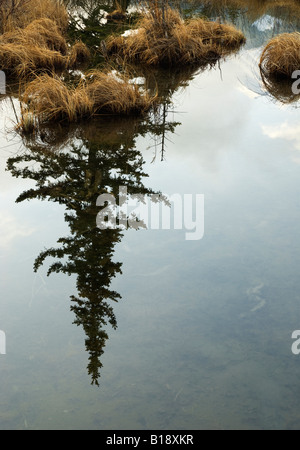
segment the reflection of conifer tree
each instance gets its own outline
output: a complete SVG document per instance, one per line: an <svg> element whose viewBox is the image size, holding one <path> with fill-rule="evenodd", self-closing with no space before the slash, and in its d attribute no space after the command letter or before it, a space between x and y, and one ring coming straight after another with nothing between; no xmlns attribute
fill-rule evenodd
<svg viewBox="0 0 300 450"><path fill-rule="evenodd" d="M34 269L37 270L44 262L47 257L55 258L48 270L48 275L54 272L60 272L70 275L76 275L77 283L77 296L72 296L72 309L76 316L75 324L83 326L86 336L86 348L89 353L88 373L92 376L92 383L97 384L102 364L100 360L108 336L105 327L108 323L116 329L117 323L110 301L119 301L121 295L110 288L112 278L121 272L121 263L112 261L115 245L121 240L122 234L119 229L99 229L96 225L96 216L100 209L96 205L96 200L100 194L109 192L114 194L117 200L119 186L126 186L129 195L139 193L146 195L155 193L143 185L142 178L146 176L143 170L143 160L140 153L134 146L134 135L125 138L124 134L115 132L113 139L111 132L107 143L103 134L101 143L91 140L82 139L80 144L73 144L65 151L52 152L39 146L31 145L30 152L8 159L8 168L14 176L33 179L36 183L36 187L24 192L18 197L17 202L35 198L57 202L66 206L65 219L69 225L71 235L58 240L59 247L45 250L36 259Z"/></svg>
<svg viewBox="0 0 300 450"><path fill-rule="evenodd" d="M174 105L172 99L175 93L186 88L189 84L200 72L205 70L214 66L214 64L206 64L203 66L199 67L156 68L158 67L133 66L136 76L145 79L144 86L152 95L158 95L160 101L152 117L152 123L147 125L148 130L154 138L154 143L155 151L153 161L157 158L157 148L160 148L160 158L162 162L165 159L166 147L169 140L169 135L174 133L176 128L181 123L170 119L170 114L174 115Z"/></svg>
<svg viewBox="0 0 300 450"><path fill-rule="evenodd" d="M83 327L86 335L86 348L89 353L88 372L92 379L92 383L98 384L101 366L101 357L108 335L105 328L108 323L116 329L117 323L111 302L120 300L120 294L110 289L111 279L121 272L121 263L112 261L115 245L123 238L120 229L99 229L96 225L96 218L100 208L95 205L100 194L111 193L118 200L119 186L126 187L128 195L141 194L146 196L155 193L150 189L145 188L142 180L146 175L143 171L143 159L140 153L135 147L135 138L139 135L152 134L158 146L161 138L162 160L168 133L174 133L176 127L180 123L167 120L172 95L178 88L186 86L196 72L192 70L185 72L143 73L149 90L157 90L161 103L153 115L143 120L125 118L121 120L90 122L83 126L71 126L69 135L64 128L45 127L38 130L34 138L24 136L24 143L29 149L25 154L8 159L8 168L14 176L33 179L36 184L35 188L24 192L18 197L17 202L35 198L57 202L65 206L65 219L68 223L71 235L58 240L59 247L47 249L39 254L33 268L37 270L48 257L54 259L48 270L48 275L54 272L75 275L77 280L77 296L71 296L72 304L71 308L76 316L75 323ZM162 195L157 201L167 201Z"/></svg>

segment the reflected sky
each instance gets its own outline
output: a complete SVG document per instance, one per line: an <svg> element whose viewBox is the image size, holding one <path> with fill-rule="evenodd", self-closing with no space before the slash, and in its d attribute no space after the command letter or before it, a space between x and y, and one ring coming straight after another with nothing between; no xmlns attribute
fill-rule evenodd
<svg viewBox="0 0 300 450"><path fill-rule="evenodd" d="M122 272L113 281L111 287L122 296L122 301L113 305L119 328L110 332L102 362L100 389L92 385L86 369L87 357L84 329L73 325L74 315L70 310L70 296L76 288L76 277L57 272L47 279L47 266L34 273L32 269L36 257L42 250L53 246L60 237L69 234L63 205L34 199L18 204L14 202L22 192L35 186L30 179L14 178L5 170L7 158L27 153L18 137L0 136L3 153L1 159L1 285L0 328L7 333L7 355L0 355L2 387L1 429L267 429L295 429L300 426L298 359L291 352L291 332L299 327L299 265L300 261L299 206L298 112L294 105L284 105L262 92L256 68L259 50L246 48L237 55L230 57L218 67L199 73L186 87L175 92L167 119L177 123L173 133L169 131L163 162L159 157L154 160L155 142L152 132L136 133L135 145L145 162L142 170L150 176L143 178L144 187L168 194L198 193L205 195L205 233L203 239L191 242L185 241L185 230L128 230L116 246L114 260L122 262ZM91 126L84 137L97 135ZM110 144L116 143L116 134L110 133ZM128 134L135 130L127 125Z"/></svg>

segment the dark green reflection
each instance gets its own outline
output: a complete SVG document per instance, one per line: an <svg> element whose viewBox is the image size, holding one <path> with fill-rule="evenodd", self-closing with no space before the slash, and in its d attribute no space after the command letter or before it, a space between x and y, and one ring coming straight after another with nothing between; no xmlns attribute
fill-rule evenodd
<svg viewBox="0 0 300 450"><path fill-rule="evenodd" d="M58 239L58 246L42 251L35 261L34 270L38 269L48 257L55 258L48 269L48 275L54 272L75 275L77 280L77 295L71 295L72 304L71 308L76 316L75 323L82 326L86 335L85 345L89 355L88 371L93 383L97 384L102 364L100 360L108 335L104 327L109 323L114 329L118 325L111 303L119 300L121 295L110 288L112 278L121 272L122 263L113 261L114 247L122 239L122 232L118 229L99 229L96 225L96 218L99 208L95 205L99 194L110 192L118 198L119 186L126 186L129 194L140 193L147 195L154 192L145 187L142 180L146 175L143 171L143 160L140 153L135 147L135 138L138 133L138 122L134 120L102 122L102 126L92 124L77 130L78 144L75 139L62 151L54 151L50 148L41 144L31 144L29 149L23 154L8 160L7 166L13 176L34 179L37 187L24 192L18 197L17 202L33 199L50 200L65 206L65 219L69 226L71 235Z"/></svg>
<svg viewBox="0 0 300 450"><path fill-rule="evenodd" d="M65 219L71 232L68 236L59 238L56 246L42 251L35 261L34 266L35 272L50 257L49 275L55 272L75 276L77 281L77 293L71 296L71 309L75 314L75 323L83 327L86 335L85 345L89 356L88 371L93 383L98 385L102 364L101 359L108 335L105 327L109 324L114 328L118 327L112 304L120 299L122 295L110 288L112 279L121 272L122 262L113 261L115 247L122 239L124 228L102 229L97 227L97 215L106 205L100 207L96 205L99 195L108 193L114 196L118 205L120 187L126 187L128 197L137 194L147 197L155 193L156 201L168 202L166 197L145 186L144 181L147 176L143 168L144 162L141 152L136 146L137 136L151 135L153 140L154 156L160 152L163 161L169 137L181 123L170 120L169 111L172 106L172 97L175 91L186 86L196 73L191 69L187 72L173 71L156 72L136 72L136 76L142 76L147 89L158 91L161 102L153 112L145 118L127 117L120 118L114 117L96 119L87 123L68 127L57 124L51 127L39 128L34 136L23 136L25 149L21 154L8 159L7 168L13 176L34 180L36 186L20 194L16 202L33 199L46 200L59 203L65 207Z"/></svg>

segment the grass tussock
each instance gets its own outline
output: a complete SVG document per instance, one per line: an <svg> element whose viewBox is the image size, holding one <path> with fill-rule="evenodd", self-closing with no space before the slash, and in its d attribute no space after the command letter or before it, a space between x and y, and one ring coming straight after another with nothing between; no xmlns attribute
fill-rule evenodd
<svg viewBox="0 0 300 450"><path fill-rule="evenodd" d="M76 87L69 87L56 75L51 76L47 74L36 77L36 79L29 83L22 96L22 101L27 104L30 112L42 123L54 121L62 121L67 119L70 122L75 122L81 117L86 116L91 114L93 105L91 99L87 97L83 84L80 84Z"/></svg>
<svg viewBox="0 0 300 450"><path fill-rule="evenodd" d="M34 45L49 48L47 49L58 51L65 55L67 52L67 46L65 38L62 35L55 22L50 19L43 18L41 19L36 19L23 29L22 28L18 28L12 31L4 33L0 37L0 46L11 43L20 44L27 46Z"/></svg>
<svg viewBox="0 0 300 450"><path fill-rule="evenodd" d="M262 86L264 90L269 96L273 100L279 101L282 104L291 104L299 102L300 97L299 93L293 91L293 86L294 80L286 79L281 79L279 80L271 77L265 77L262 73Z"/></svg>
<svg viewBox="0 0 300 450"><path fill-rule="evenodd" d="M202 42L206 45L211 45L217 47L218 51L223 55L234 50L239 48L245 41L245 37L243 33L234 26L229 24L221 24L217 22L207 21L199 19L193 19L188 23L187 28L188 32L193 38L197 38L201 37Z"/></svg>
<svg viewBox="0 0 300 450"><path fill-rule="evenodd" d="M69 59L68 66L75 69L76 68L86 64L91 60L91 53L87 46L81 41L77 41L72 47L69 54Z"/></svg>
<svg viewBox="0 0 300 450"><path fill-rule="evenodd" d="M245 41L245 37L242 32L238 30L233 26L216 23L200 19L193 19L187 22L182 19L178 11L168 7L164 12L158 10L147 13L138 24L136 29L127 36L119 36L109 38L106 43L106 50L109 55L116 54L127 60L144 64L151 65L171 66L174 65L205 64L209 61L215 60L239 48Z"/></svg>
<svg viewBox="0 0 300 450"><path fill-rule="evenodd" d="M60 33L55 23L49 19L37 19L30 24L24 29L19 28L14 31L4 33L0 38L0 69L8 72L20 77L24 76L29 73L34 72L40 69L57 70L63 70L66 66L66 61L67 45L65 40Z"/></svg>
<svg viewBox="0 0 300 450"><path fill-rule="evenodd" d="M83 80L76 86L67 86L62 79L55 75L44 74L29 83L22 96L22 100L23 104L27 105L27 110L37 119L40 124L50 122L65 121L70 123L95 116L100 114L109 115L141 115L148 111L155 102L155 96L151 96L146 92L141 92L138 86L131 82L127 79L118 77L112 72L107 72L93 71Z"/></svg>
<svg viewBox="0 0 300 450"><path fill-rule="evenodd" d="M263 50L260 58L259 65L261 71L265 77L279 79L290 78L295 70L299 70L300 64L300 33L296 32L292 33L284 33L276 36L269 41Z"/></svg>
<svg viewBox="0 0 300 450"><path fill-rule="evenodd" d="M130 78L124 75L120 76L114 72L103 72L95 70L89 74L89 80L86 86L86 90L89 98L93 99L94 107L94 113L99 114L132 115L138 115L143 114L148 111L155 102L156 96L149 95L147 91L142 91L138 85L130 81Z"/></svg>
<svg viewBox="0 0 300 450"><path fill-rule="evenodd" d="M74 68L89 58L89 51L85 45L81 42L75 44L70 48L56 23L46 17L41 19L36 19L23 29L19 28L9 32L4 33L0 38L0 69L18 77L24 77L38 72L42 70L55 71L62 71L67 68Z"/></svg>
<svg viewBox="0 0 300 450"><path fill-rule="evenodd" d="M18 28L25 28L32 22L38 19L45 18L52 19L62 32L66 31L68 24L68 13L64 3L62 0L2 0L0 6L0 32L3 33L12 31Z"/></svg>

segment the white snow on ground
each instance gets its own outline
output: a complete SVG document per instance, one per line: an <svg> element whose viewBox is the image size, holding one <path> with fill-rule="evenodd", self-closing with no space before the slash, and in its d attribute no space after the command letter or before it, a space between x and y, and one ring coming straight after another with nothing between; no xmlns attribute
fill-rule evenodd
<svg viewBox="0 0 300 450"><path fill-rule="evenodd" d="M255 26L256 26L257 29L262 32L270 30L277 24L281 23L282 22L280 19L272 17L273 16L268 15L264 15L252 24Z"/></svg>
<svg viewBox="0 0 300 450"><path fill-rule="evenodd" d="M127 30L121 35L125 37L136 34L138 33L139 29L130 29L128 30Z"/></svg>

